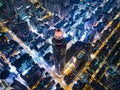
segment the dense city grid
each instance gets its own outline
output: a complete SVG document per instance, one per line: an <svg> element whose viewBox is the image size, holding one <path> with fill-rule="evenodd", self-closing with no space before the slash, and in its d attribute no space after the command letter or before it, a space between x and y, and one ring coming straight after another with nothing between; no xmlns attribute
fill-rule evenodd
<svg viewBox="0 0 120 90"><path fill-rule="evenodd" d="M120 90L120 0L0 0L0 90Z"/></svg>

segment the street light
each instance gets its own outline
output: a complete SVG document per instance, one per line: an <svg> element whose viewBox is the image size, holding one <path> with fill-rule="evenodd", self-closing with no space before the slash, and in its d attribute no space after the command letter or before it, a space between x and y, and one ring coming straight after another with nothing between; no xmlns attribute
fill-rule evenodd
<svg viewBox="0 0 120 90"><path fill-rule="evenodd" d="M91 59L94 59L95 58L94 54L92 54L90 55Z"/></svg>

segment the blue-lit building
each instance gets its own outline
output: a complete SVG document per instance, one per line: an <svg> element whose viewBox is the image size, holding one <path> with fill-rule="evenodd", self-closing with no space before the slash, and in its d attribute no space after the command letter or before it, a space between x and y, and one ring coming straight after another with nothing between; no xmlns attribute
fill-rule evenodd
<svg viewBox="0 0 120 90"><path fill-rule="evenodd" d="M71 6L70 1L68 0L43 0L43 7L44 7L49 11L53 13L56 13L57 14L62 18L67 15L70 10Z"/></svg>

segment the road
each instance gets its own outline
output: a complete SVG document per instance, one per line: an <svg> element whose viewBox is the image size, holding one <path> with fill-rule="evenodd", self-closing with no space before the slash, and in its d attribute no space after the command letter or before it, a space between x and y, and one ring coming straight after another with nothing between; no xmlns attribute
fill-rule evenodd
<svg viewBox="0 0 120 90"><path fill-rule="evenodd" d="M37 63L40 67L44 67L46 71L51 75L49 76L52 76L55 81L60 83L61 86L66 90L71 90L72 86L72 85L71 83L68 87L63 81L63 77L59 77L55 74L54 69L53 67L53 69L49 67L49 66L44 60L42 57L43 56L39 57L37 52L33 50L30 49L29 46L25 45L25 43L21 40L13 33L12 34L11 30L8 30L8 32L12 37L14 41L15 41L26 50L26 51L33 59L35 63ZM120 22L118 25L112 32L105 40L100 47L99 50L98 50L93 54L94 58L93 59L99 54L101 49L105 46L106 42L107 41L108 41L117 30L118 27L119 29L120 25ZM83 69L80 71L78 76L75 80L78 80L78 77L82 75L83 72L88 68L92 61L88 61L85 65ZM82 19L81 17L80 20L79 18L76 22L78 23L76 23L71 27L71 31L69 32L73 33L73 30L74 32L76 26L81 23ZM106 30L111 26L114 20L114 19L110 21L107 26L106 25L104 29L103 29L102 33ZM38 33L29 25L31 31L35 33L40 36L42 35ZM99 67L96 72L92 77L93 78L95 77L99 70ZM118 13L116 17L119 17L120 15L120 13ZM102 64L103 65L105 62L102 63ZM92 78L91 81L89 82L92 82ZM108 54L110 54L109 52Z"/></svg>
<svg viewBox="0 0 120 90"><path fill-rule="evenodd" d="M17 76L16 80L19 81L21 81L21 85L22 84L26 86L28 90L29 90L31 89L27 86L26 81L21 78L20 74L19 74L14 66L12 66L8 59L4 56L6 55L3 55L0 51L0 56L2 59L2 61L3 59L5 63L8 64L9 68L10 66L10 72L12 72L16 74Z"/></svg>
<svg viewBox="0 0 120 90"><path fill-rule="evenodd" d="M13 33L9 30L8 32L12 37L12 39L18 43L21 47L23 47L24 50L31 56L35 63L37 63L40 67L44 67L46 71L51 75L49 76L52 76L55 81L59 83L60 83L60 84L64 89L68 86L63 82L63 77L60 77L56 75L54 67L53 69L49 67L49 66L43 59L43 58L38 56L36 51L32 50L26 45L25 45L23 41L22 41Z"/></svg>
<svg viewBox="0 0 120 90"><path fill-rule="evenodd" d="M104 59L102 63L100 63L99 67L97 69L91 76L91 78L89 82L90 83L94 80L98 82L99 83L107 90L108 88L101 83L100 82L100 80L96 80L95 78L96 76L103 66L103 65L107 63L106 61L109 56L110 56L112 52L115 48L119 42L120 38L119 37L116 43L116 45L115 43L112 49L112 50L109 51L107 55ZM107 67L104 72L100 78L101 79L103 75L104 75L106 71L109 67ZM87 83L84 88L86 90L85 88L87 87ZM116 30L119 30L115 28L115 32L114 32L115 34ZM120 22L118 26L120 27ZM113 31L114 31L114 30L113 29ZM112 33L112 35L113 35L113 34ZM111 35L110 34L110 36L111 36Z"/></svg>
<svg viewBox="0 0 120 90"><path fill-rule="evenodd" d="M93 56L91 61L86 62L84 67L83 68L79 73L75 80L76 80L80 79L77 77L81 76L84 71L88 69L86 68L89 68L89 66L94 58L97 58L95 57L99 54L101 49L105 46L107 40L108 41L110 39L117 29L113 30L111 34L107 37L99 48L92 56ZM118 18L120 15L120 13L118 13L113 20L112 20L104 27L103 32L100 33L102 33L106 30L111 26L113 22L116 17ZM119 25L115 28L119 28L120 25L118 24Z"/></svg>

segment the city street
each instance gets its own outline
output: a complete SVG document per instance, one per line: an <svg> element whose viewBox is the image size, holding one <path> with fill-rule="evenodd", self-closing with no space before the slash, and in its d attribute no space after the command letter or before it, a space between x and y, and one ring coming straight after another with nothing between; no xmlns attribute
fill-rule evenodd
<svg viewBox="0 0 120 90"><path fill-rule="evenodd" d="M0 90L8 90L9 88L13 88L16 90L118 90L120 82L120 47L119 49L120 41L120 4L119 0L57 0L7 0L5 1L0 1Z"/></svg>

